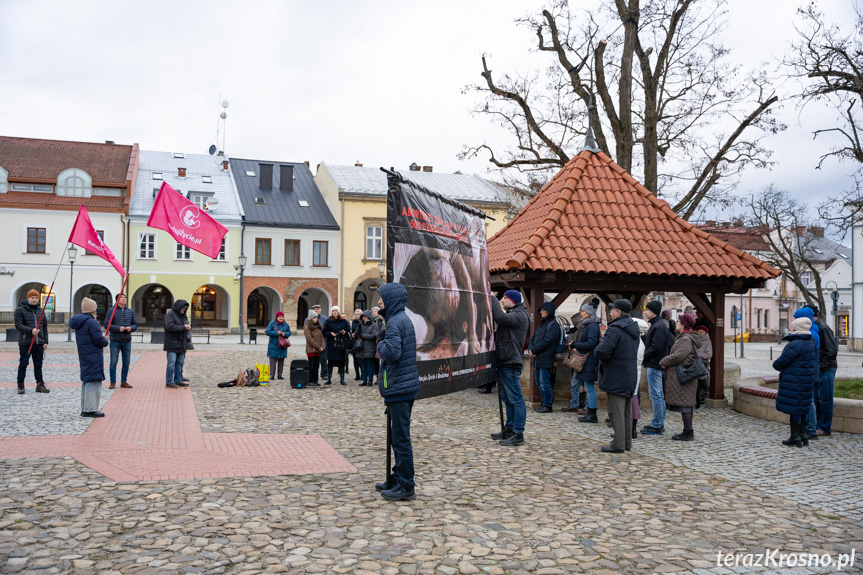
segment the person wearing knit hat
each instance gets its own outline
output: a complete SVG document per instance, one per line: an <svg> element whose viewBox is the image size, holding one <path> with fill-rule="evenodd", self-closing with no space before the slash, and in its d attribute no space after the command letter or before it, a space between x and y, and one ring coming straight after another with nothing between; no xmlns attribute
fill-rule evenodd
<svg viewBox="0 0 863 575"><path fill-rule="evenodd" d="M561 336L560 326L555 319L555 308L551 302L543 302L540 307L540 315L541 319L535 329L527 348L533 364L535 380L541 392L542 404L533 409L538 413L550 413L553 409L553 389L551 379L551 374L555 361L555 351Z"/></svg>
<svg viewBox="0 0 863 575"><path fill-rule="evenodd" d="M523 348L530 322L530 316L522 302L516 303L508 296L504 295L499 304L492 302L492 315L496 326L495 335L495 353L498 369L499 398L506 406L506 418L499 433L492 433L491 438L507 446L515 446L524 444L523 434L526 420L526 407L522 393L520 380L523 369Z"/></svg>
<svg viewBox="0 0 863 575"><path fill-rule="evenodd" d="M809 444L809 438L804 427L804 420L810 410L815 382L818 378L819 356L811 331L812 323L808 317L800 317L793 320L790 325L791 332L782 339L787 341L779 358L773 362L773 368L780 372L776 401L776 409L789 415L791 434L787 440L782 441L783 445L801 447Z"/></svg>
<svg viewBox="0 0 863 575"><path fill-rule="evenodd" d="M664 314L661 303L657 300L652 300L646 305L643 314L649 325L648 331L644 339L645 351L644 349L642 364L645 369L649 395L653 408L652 422L642 428L642 435L660 435L664 433L664 426L666 414L663 384L664 372L659 363L661 359L667 356L674 342L674 337L670 331L668 322L663 318Z"/></svg>
<svg viewBox="0 0 863 575"><path fill-rule="evenodd" d="M310 309L303 330L306 344L305 349L309 366L309 380L308 384L311 386L320 386L318 382L321 356L325 351L325 341L322 330L322 325L318 313Z"/></svg>
<svg viewBox="0 0 863 575"><path fill-rule="evenodd" d="M504 293L504 297L508 298L513 304L519 304L523 302L521 294L518 290L508 290Z"/></svg>
<svg viewBox="0 0 863 575"><path fill-rule="evenodd" d="M99 411L102 385L105 378L103 349L109 345L109 341L102 335L100 323L96 320L97 303L90 298L84 297L81 304L81 313L76 315L70 320L69 327L75 331L82 386L81 391L81 416L93 418L105 417L103 412Z"/></svg>
<svg viewBox="0 0 863 575"><path fill-rule="evenodd" d="M275 319L270 322L265 331L269 338L267 353L269 360L270 375L271 379L284 379L283 375L285 359L287 356L287 349L290 345L289 338L291 334L290 326L285 320L284 314L281 310L276 313Z"/></svg>
<svg viewBox="0 0 863 575"><path fill-rule="evenodd" d="M601 319L596 315L598 299L594 298L581 306L580 313L581 329L577 340L570 343L570 348L582 355L588 355L581 370L572 374L570 383L571 393L570 405L561 409L565 412L578 412L582 414L577 420L582 423L598 423L597 412L598 405L595 384L597 380L598 361L593 351L600 341L601 333L600 329ZM586 399L584 407L580 410L578 409L579 397L578 389L583 386L585 390Z"/></svg>
<svg viewBox="0 0 863 575"><path fill-rule="evenodd" d="M17 393L23 395L25 391L25 381L27 368L32 357L36 382L36 392L43 393L50 393L44 382L42 369L44 353L48 346L48 340L47 321L40 306L40 292L32 288L14 313L14 321L15 327L18 332L19 358L17 377Z"/></svg>
<svg viewBox="0 0 863 575"><path fill-rule="evenodd" d="M661 359L659 363L661 367L665 369L664 394L665 403L668 410L681 413L683 424L683 432L672 436L672 440L683 441L694 441L693 419L695 408L697 404L697 394L698 386L695 380L680 381L678 370L679 365L690 366L698 356L698 349L702 342L701 332L692 332L695 322L695 318L687 312L679 316L677 322L678 334L667 356Z"/></svg>

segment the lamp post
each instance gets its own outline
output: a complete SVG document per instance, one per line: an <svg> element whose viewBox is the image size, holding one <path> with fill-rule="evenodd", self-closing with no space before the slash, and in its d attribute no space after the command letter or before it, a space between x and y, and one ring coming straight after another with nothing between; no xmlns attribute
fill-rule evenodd
<svg viewBox="0 0 863 575"><path fill-rule="evenodd" d="M240 296L239 317L240 344L244 344L244 331L243 322L245 301L243 287L244 271L247 261L247 257L243 254L241 254L238 259L239 265L234 268L239 271L239 282Z"/></svg>
<svg viewBox="0 0 863 575"><path fill-rule="evenodd" d="M744 315L744 297L742 292L740 298L740 314L741 318L740 325L740 358L744 358L744 325L743 321Z"/></svg>
<svg viewBox="0 0 863 575"><path fill-rule="evenodd" d="M71 333L71 320L73 312L73 269L75 260L77 256L77 249L74 244L68 248L67 252L70 265L70 280L69 315L67 319L67 342L72 342Z"/></svg>
<svg viewBox="0 0 863 575"><path fill-rule="evenodd" d="M382 260L377 264L380 279L385 281L386 277L386 274L387 270L386 265L386 261Z"/></svg>

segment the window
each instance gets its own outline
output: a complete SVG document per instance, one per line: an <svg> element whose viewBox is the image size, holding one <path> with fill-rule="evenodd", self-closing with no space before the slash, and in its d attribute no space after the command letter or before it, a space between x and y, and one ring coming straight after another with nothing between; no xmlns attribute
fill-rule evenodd
<svg viewBox="0 0 863 575"><path fill-rule="evenodd" d="M92 197L92 179L90 175L82 170L73 168L65 170L59 174L57 181L57 195L71 197Z"/></svg>
<svg viewBox="0 0 863 575"><path fill-rule="evenodd" d="M212 184L212 177L210 176L202 176L202 183Z"/></svg>
<svg viewBox="0 0 863 575"><path fill-rule="evenodd" d="M198 207L203 210L207 209L206 205L208 200L213 197L213 193L207 193L189 192L189 199Z"/></svg>
<svg viewBox="0 0 863 575"><path fill-rule="evenodd" d="M175 242L175 260L182 261L192 261L192 252L191 248Z"/></svg>
<svg viewBox="0 0 863 575"><path fill-rule="evenodd" d="M298 203L300 207L308 207L310 206L308 201L304 200L299 200Z"/></svg>
<svg viewBox="0 0 863 575"><path fill-rule="evenodd" d="M255 264L260 265L271 265L271 239L262 239L256 238L255 243Z"/></svg>
<svg viewBox="0 0 863 575"><path fill-rule="evenodd" d="M96 230L96 232L99 238L104 241L104 230ZM98 255L94 252L92 252L88 250L85 250L85 255Z"/></svg>
<svg viewBox="0 0 863 575"><path fill-rule="evenodd" d="M769 311L771 310L765 309L764 312L764 326L765 328L769 328Z"/></svg>
<svg viewBox="0 0 863 575"><path fill-rule="evenodd" d="M96 188L94 191L94 195L98 196L117 197L121 197L121 190L114 188Z"/></svg>
<svg viewBox="0 0 863 575"><path fill-rule="evenodd" d="M313 266L318 267L324 267L328 265L328 242L324 241L313 241Z"/></svg>
<svg viewBox="0 0 863 575"><path fill-rule="evenodd" d="M285 240L285 261L284 265L289 266L300 266L300 240Z"/></svg>
<svg viewBox="0 0 863 575"><path fill-rule="evenodd" d="M809 284L811 280L811 273L807 271L800 274L801 285L805 286L809 285Z"/></svg>
<svg viewBox="0 0 863 575"><path fill-rule="evenodd" d="M15 191L31 191L32 189L31 185L23 184L12 184L12 190Z"/></svg>
<svg viewBox="0 0 863 575"><path fill-rule="evenodd" d="M382 259L382 227L378 225L370 225L366 227L366 259Z"/></svg>
<svg viewBox="0 0 863 575"><path fill-rule="evenodd" d="M177 159L184 159L185 157L184 153L173 153L173 157Z"/></svg>
<svg viewBox="0 0 863 575"><path fill-rule="evenodd" d="M266 199L262 197L255 197L255 204L257 205L261 205L266 206L267 204Z"/></svg>
<svg viewBox="0 0 863 575"><path fill-rule="evenodd" d="M46 253L46 228L27 228L27 253Z"/></svg>
<svg viewBox="0 0 863 575"><path fill-rule="evenodd" d="M246 170L245 173L246 176L251 177L255 177L256 175L256 173L254 171L250 170Z"/></svg>
<svg viewBox="0 0 863 575"><path fill-rule="evenodd" d="M141 233L139 236L139 259L156 259L156 234L152 233Z"/></svg>
<svg viewBox="0 0 863 575"><path fill-rule="evenodd" d="M9 184L8 183L8 171L1 166L0 167L0 194L7 193Z"/></svg>
<svg viewBox="0 0 863 575"><path fill-rule="evenodd" d="M220 251L217 257L211 260L216 261L223 262L227 261L227 236L223 236L222 239Z"/></svg>
<svg viewBox="0 0 863 575"><path fill-rule="evenodd" d="M367 306L367 299L365 294L361 291L356 291L354 295L354 309L359 309L364 310L368 309Z"/></svg>
<svg viewBox="0 0 863 575"><path fill-rule="evenodd" d="M756 319L757 323L755 327L760 328L762 327L761 320L761 316L762 310L760 309L756 309Z"/></svg>
<svg viewBox="0 0 863 575"><path fill-rule="evenodd" d="M163 174L158 172L154 172L153 174L152 172L152 179L155 180L163 180Z"/></svg>

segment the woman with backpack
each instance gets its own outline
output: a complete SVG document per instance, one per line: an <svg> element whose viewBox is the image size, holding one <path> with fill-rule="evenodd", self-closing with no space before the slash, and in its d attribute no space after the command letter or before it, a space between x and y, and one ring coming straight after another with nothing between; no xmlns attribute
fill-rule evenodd
<svg viewBox="0 0 863 575"><path fill-rule="evenodd" d="M284 379L283 374L285 360L290 343L288 339L291 334L289 324L285 321L283 312L279 311L276 315L275 319L270 322L265 331L269 338L267 353L269 359L270 377L273 379L277 372L275 379ZM285 347L280 346L280 341L286 343Z"/></svg>

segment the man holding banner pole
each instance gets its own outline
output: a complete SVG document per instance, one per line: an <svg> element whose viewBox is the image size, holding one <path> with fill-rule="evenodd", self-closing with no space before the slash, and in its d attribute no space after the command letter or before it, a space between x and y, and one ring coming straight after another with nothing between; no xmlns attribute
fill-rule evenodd
<svg viewBox="0 0 863 575"><path fill-rule="evenodd" d="M530 321L529 313L523 303L521 293L516 290L507 290L499 305L492 305L492 316L497 325L495 336L495 343L500 397L506 405L506 422L501 432L492 434L491 438L497 440L503 446L515 446L524 444L523 436L526 419L526 407L521 388L520 380L523 368L523 352Z"/></svg>

